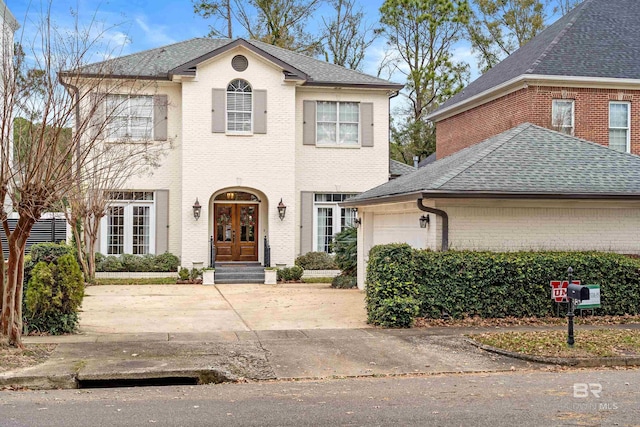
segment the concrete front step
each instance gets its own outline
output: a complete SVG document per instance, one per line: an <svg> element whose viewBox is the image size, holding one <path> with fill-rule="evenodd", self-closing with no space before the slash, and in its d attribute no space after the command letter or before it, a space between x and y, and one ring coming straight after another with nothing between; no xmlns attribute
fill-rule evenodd
<svg viewBox="0 0 640 427"><path fill-rule="evenodd" d="M227 265L229 264L222 266L216 265L215 276L215 283L224 284L253 283L264 283L265 279L265 268L259 265Z"/></svg>
<svg viewBox="0 0 640 427"><path fill-rule="evenodd" d="M241 279L220 279L216 278L215 283L216 285L221 284L264 284L264 278L262 279L246 279L248 278Z"/></svg>

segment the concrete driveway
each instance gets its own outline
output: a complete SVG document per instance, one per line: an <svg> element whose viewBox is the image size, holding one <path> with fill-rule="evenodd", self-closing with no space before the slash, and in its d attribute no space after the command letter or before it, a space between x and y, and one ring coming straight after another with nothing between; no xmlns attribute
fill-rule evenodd
<svg viewBox="0 0 640 427"><path fill-rule="evenodd" d="M159 332L164 333L200 333L226 331L367 328L363 291L333 289L327 284L240 285L235 284L209 286L195 285L179 285L91 286L86 289L80 317L80 332L91 334L99 333L130 334Z"/></svg>

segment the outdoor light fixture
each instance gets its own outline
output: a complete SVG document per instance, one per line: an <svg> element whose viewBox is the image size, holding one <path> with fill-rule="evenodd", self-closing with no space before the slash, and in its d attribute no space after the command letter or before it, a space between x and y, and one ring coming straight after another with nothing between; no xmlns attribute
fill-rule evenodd
<svg viewBox="0 0 640 427"><path fill-rule="evenodd" d="M361 218L355 218L353 221L356 227L359 227L361 224Z"/></svg>
<svg viewBox="0 0 640 427"><path fill-rule="evenodd" d="M286 205L284 205L282 198L281 199L277 207L279 217L281 221L284 220L286 212Z"/></svg>
<svg viewBox="0 0 640 427"><path fill-rule="evenodd" d="M200 218L201 210L202 208L199 202L197 197L196 200L192 208L193 208L193 214L196 221Z"/></svg>
<svg viewBox="0 0 640 427"><path fill-rule="evenodd" d="M422 215L419 219L420 228L426 228L430 221L429 215Z"/></svg>

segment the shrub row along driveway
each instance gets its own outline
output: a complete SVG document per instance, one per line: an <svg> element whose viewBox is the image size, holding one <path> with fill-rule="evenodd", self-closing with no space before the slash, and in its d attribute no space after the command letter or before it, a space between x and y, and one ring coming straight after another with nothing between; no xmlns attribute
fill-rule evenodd
<svg viewBox="0 0 640 427"><path fill-rule="evenodd" d="M80 331L84 333L176 333L180 332L201 333L221 331L360 328L367 327L363 293L357 290L338 290L330 288L328 284L287 284L274 286L266 285L218 285L214 286L184 285L91 286L87 288L80 315Z"/></svg>

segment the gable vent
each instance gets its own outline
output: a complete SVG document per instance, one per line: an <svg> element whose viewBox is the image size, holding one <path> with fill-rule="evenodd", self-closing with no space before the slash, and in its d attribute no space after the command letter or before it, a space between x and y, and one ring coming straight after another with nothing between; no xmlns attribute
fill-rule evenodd
<svg viewBox="0 0 640 427"><path fill-rule="evenodd" d="M246 70L248 66L248 61L246 57L242 55L237 55L232 58L232 66L235 71L241 72Z"/></svg>

